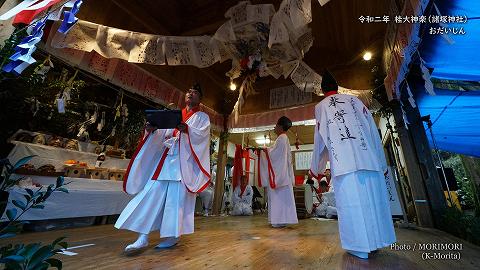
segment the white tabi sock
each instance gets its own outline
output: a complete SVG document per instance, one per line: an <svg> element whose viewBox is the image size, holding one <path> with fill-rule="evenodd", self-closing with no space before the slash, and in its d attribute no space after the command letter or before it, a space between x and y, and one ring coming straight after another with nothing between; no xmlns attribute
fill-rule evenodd
<svg viewBox="0 0 480 270"><path fill-rule="evenodd" d="M148 234L139 234L139 236L137 240L133 243L127 246L125 249L126 252L133 251L143 248L148 246Z"/></svg>
<svg viewBox="0 0 480 270"><path fill-rule="evenodd" d="M178 243L179 239L179 236L178 238L174 237L166 237L165 240L158 244L155 248L169 248L176 245Z"/></svg>
<svg viewBox="0 0 480 270"><path fill-rule="evenodd" d="M367 252L363 252L350 250L346 250L348 253L356 257L363 259L368 259L368 254Z"/></svg>

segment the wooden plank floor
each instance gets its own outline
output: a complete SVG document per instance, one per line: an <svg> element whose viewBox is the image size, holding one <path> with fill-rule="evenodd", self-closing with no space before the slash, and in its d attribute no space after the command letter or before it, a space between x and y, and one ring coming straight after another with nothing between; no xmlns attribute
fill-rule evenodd
<svg viewBox="0 0 480 270"><path fill-rule="evenodd" d="M125 246L137 237L133 232L115 230L112 225L105 225L49 232L23 234L9 241L14 242L40 241L49 242L60 236L67 236L70 247L92 243L96 245L72 250L79 254L75 256L56 255L64 261L64 269L125 269L129 270L150 269L409 269L463 269L480 269L480 248L476 246L437 230L420 230L397 229L397 243L408 245L434 243L454 243L463 244L460 260L422 260L422 251L399 251L385 248L368 260L357 259L347 254L341 249L336 221L302 220L296 225L280 229L270 228L264 215L252 217L195 217L195 234L183 236L178 245L171 249L157 251L153 248L159 241L158 233L151 233L149 248L137 256L125 256L122 252ZM0 244L5 244L7 240L2 240Z"/></svg>

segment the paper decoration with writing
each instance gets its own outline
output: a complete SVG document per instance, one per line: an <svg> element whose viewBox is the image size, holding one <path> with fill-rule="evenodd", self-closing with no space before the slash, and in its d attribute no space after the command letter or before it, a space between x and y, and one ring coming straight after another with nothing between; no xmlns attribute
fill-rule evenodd
<svg viewBox="0 0 480 270"><path fill-rule="evenodd" d="M270 90L270 104L269 108L272 109L279 108L288 107L296 105L306 104L312 101L312 92L307 92L301 91L294 85L287 86L273 89Z"/></svg>
<svg viewBox="0 0 480 270"><path fill-rule="evenodd" d="M131 91L136 91L132 87L137 76L138 72L136 67L132 65L125 61L120 61L118 64L111 82L117 85L121 85L122 87Z"/></svg>
<svg viewBox="0 0 480 270"><path fill-rule="evenodd" d="M231 22L233 28L243 25L247 23L248 23L247 8L247 6L251 3L248 1L241 1L236 5L230 8L225 14L225 18L229 18Z"/></svg>
<svg viewBox="0 0 480 270"><path fill-rule="evenodd" d="M232 41L236 39L231 22L232 21L228 21L226 22L218 28L213 37L213 39L224 42L228 42Z"/></svg>
<svg viewBox="0 0 480 270"><path fill-rule="evenodd" d="M283 72L282 76L283 75L285 79L292 73L295 68L299 65L300 61L299 60L295 60L284 64L282 64Z"/></svg>
<svg viewBox="0 0 480 270"><path fill-rule="evenodd" d="M90 72L103 79L107 79L106 76L109 65L109 63L110 59L102 57L102 56L97 53L93 52L94 53L89 54L83 59L83 63L82 66L83 66Z"/></svg>
<svg viewBox="0 0 480 270"><path fill-rule="evenodd" d="M289 33L287 27L286 27L282 18L281 14L277 13L272 17L271 23L270 21L270 29L268 45L269 49L273 44L278 43L284 43L289 41Z"/></svg>
<svg viewBox="0 0 480 270"><path fill-rule="evenodd" d="M211 45L216 47L216 49L218 52L220 60L218 61L222 62L226 61L224 60L234 59L235 57L233 53L233 48L234 46L229 42L224 42L213 39L211 39Z"/></svg>
<svg viewBox="0 0 480 270"><path fill-rule="evenodd" d="M136 77L134 85L136 85L138 93L143 96L147 97L146 88L147 81L149 77L150 77L148 73L142 72Z"/></svg>
<svg viewBox="0 0 480 270"><path fill-rule="evenodd" d="M295 42L295 46L298 50L300 55L299 58L303 58L304 56L309 50L313 44L314 39L313 34L310 28L306 27L305 27L301 35L299 35Z"/></svg>
<svg viewBox="0 0 480 270"><path fill-rule="evenodd" d="M79 20L70 30L66 35L56 31L51 42L51 46L55 48L70 48L83 51L90 52L97 49L97 45L96 41L99 25L85 21ZM56 22L51 30L58 29L59 25L59 22Z"/></svg>
<svg viewBox="0 0 480 270"><path fill-rule="evenodd" d="M235 47L234 55L240 59L253 55L259 51L262 51L266 49L268 44L268 39L269 29L267 24L257 22L259 23L247 24L234 28L235 35L237 39L231 43L236 46Z"/></svg>
<svg viewBox="0 0 480 270"><path fill-rule="evenodd" d="M249 23L256 22L261 22L267 24L269 24L271 18L275 12L275 7L271 4L260 4L256 5L247 5L246 8L247 16L247 20Z"/></svg>
<svg viewBox="0 0 480 270"><path fill-rule="evenodd" d="M272 66L268 66L267 65L266 70L269 74L270 75L276 79L280 78L282 75L284 71L283 66L280 64Z"/></svg>
<svg viewBox="0 0 480 270"><path fill-rule="evenodd" d="M157 65L163 65L166 63L165 56L163 48L164 38L156 35L150 35L141 33L133 32L131 36L132 41L131 48L128 59L129 62L138 63L143 63Z"/></svg>
<svg viewBox="0 0 480 270"><path fill-rule="evenodd" d="M292 80L300 90L308 92L313 92L320 96L321 90L321 84L322 78L305 63L301 60L298 67L294 70L290 76Z"/></svg>
<svg viewBox="0 0 480 270"><path fill-rule="evenodd" d="M294 60L296 60L300 58L301 57L297 54L297 50L289 43L291 42L287 42L283 43L277 43L272 45L272 46L266 54L264 59L268 66L280 64Z"/></svg>
<svg viewBox="0 0 480 270"><path fill-rule="evenodd" d="M211 38L207 36L200 37L190 38L192 48L193 56L195 60L195 66L202 68L210 66L219 61L220 61L221 57L217 47L212 45Z"/></svg>
<svg viewBox="0 0 480 270"><path fill-rule="evenodd" d="M272 76L277 79L283 75L285 79L286 78L290 75L293 70L298 66L299 62L298 60L294 60L296 61L291 61L286 63L280 64L273 66L268 66L266 69L268 73Z"/></svg>
<svg viewBox="0 0 480 270"><path fill-rule="evenodd" d="M291 5L290 6L290 18L294 29L298 29L302 28L308 24L312 21L311 4L311 0L290 0Z"/></svg>
<svg viewBox="0 0 480 270"><path fill-rule="evenodd" d="M97 43L97 47L96 51L101 55L107 58L116 58L126 60L130 59L129 58L131 46L131 40L130 38L132 33L129 31L122 30L101 25L99 25L96 39Z"/></svg>
<svg viewBox="0 0 480 270"><path fill-rule="evenodd" d="M291 0L283 0L280 5L279 9L276 14L277 14L280 16L284 23L288 30L289 29L293 28L292 23L290 18Z"/></svg>
<svg viewBox="0 0 480 270"><path fill-rule="evenodd" d="M295 169L298 170L309 170L311 165L313 153L314 152L311 151L307 152L295 152Z"/></svg>
<svg viewBox="0 0 480 270"><path fill-rule="evenodd" d="M168 65L194 65L195 61L193 57L193 52L189 38L185 37L166 37L165 42L165 51Z"/></svg>
<svg viewBox="0 0 480 270"><path fill-rule="evenodd" d="M157 96L156 92L157 93L158 91L158 97L159 96L162 94L164 94L159 91L159 86L158 81L157 79L151 76L146 76L144 90L144 95L147 97L153 98L153 97ZM160 98L162 101L163 104L165 101L164 97L160 97Z"/></svg>
<svg viewBox="0 0 480 270"><path fill-rule="evenodd" d="M389 199L391 214L395 215L399 216L404 214L403 213L401 205L397 191L395 183L394 176L392 172L394 172L394 168L392 166L388 166L388 171L385 177L385 182L387 190L387 194Z"/></svg>

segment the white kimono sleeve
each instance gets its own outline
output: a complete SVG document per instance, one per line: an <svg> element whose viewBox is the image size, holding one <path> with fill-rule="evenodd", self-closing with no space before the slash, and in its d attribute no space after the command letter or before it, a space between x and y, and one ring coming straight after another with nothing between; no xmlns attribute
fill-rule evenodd
<svg viewBox="0 0 480 270"><path fill-rule="evenodd" d="M289 159L289 155L291 155L290 146L288 138L285 134L281 134L276 140L274 146L268 149L269 155L274 173L274 177L275 187L280 187L289 185L293 185L294 180L292 163L291 162L291 156Z"/></svg>
<svg viewBox="0 0 480 270"><path fill-rule="evenodd" d="M318 110L324 109L320 107L321 108L316 108L315 113L315 117L317 124L315 127L314 136L314 147L312 155L312 161L310 169L310 174L317 179L319 179L319 175L325 170L327 164L328 158L328 150L324 141L319 131L320 125L324 124L326 123L322 123L321 114Z"/></svg>
<svg viewBox="0 0 480 270"><path fill-rule="evenodd" d="M200 192L207 187L210 181L210 123L208 115L202 112L198 112L186 122L188 127L186 132L181 133L180 146L180 161L182 177L182 181L190 192Z"/></svg>
<svg viewBox="0 0 480 270"><path fill-rule="evenodd" d="M156 130L145 136L132 157L126 171L124 179L123 188L126 193L131 194L135 194L141 191L156 168L160 155L162 155L165 146L163 144L167 130Z"/></svg>

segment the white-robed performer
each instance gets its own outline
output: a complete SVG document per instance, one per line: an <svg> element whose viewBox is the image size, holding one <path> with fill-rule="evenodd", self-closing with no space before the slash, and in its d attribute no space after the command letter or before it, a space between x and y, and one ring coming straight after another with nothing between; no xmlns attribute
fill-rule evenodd
<svg viewBox="0 0 480 270"><path fill-rule="evenodd" d="M207 188L206 188L200 193L199 194L200 199L201 199L203 215L205 216L209 216L211 214L213 203L214 188L214 184L213 181L212 181ZM212 180L215 177L214 172L212 172Z"/></svg>
<svg viewBox="0 0 480 270"><path fill-rule="evenodd" d="M253 191L252 187L248 184L248 180L247 176L243 175L241 177L241 183L237 187L236 186L232 195L233 202L233 206L232 215L253 215L252 204L253 195Z"/></svg>
<svg viewBox="0 0 480 270"><path fill-rule="evenodd" d="M130 252L148 246L148 233L158 230L163 241L156 247L161 248L171 247L177 243L181 235L194 233L194 227L195 193L199 193L209 185L210 181L210 157L209 153L210 141L210 123L208 115L198 110L202 93L198 84L187 91L185 98L186 106L182 111L182 123L175 129L154 130L150 127L137 149L128 166L124 182L124 191L130 194L136 194L123 211L115 224L116 228L129 230L139 233L137 241L127 246L125 251Z"/></svg>
<svg viewBox="0 0 480 270"><path fill-rule="evenodd" d="M325 163L329 160L339 222L339 231L342 247L354 256L367 259L370 252L389 245L395 242L395 235L384 176L387 167L382 145L376 125L370 112L358 98L352 95L338 94L338 86L332 75L327 70L322 77L322 89L326 96L315 108L316 126L314 136L314 148L310 173L316 178L325 167Z"/></svg>
<svg viewBox="0 0 480 270"><path fill-rule="evenodd" d="M297 224L298 221L293 190L294 177L290 144L289 140L286 134L287 130L292 126L292 121L283 115L277 122L274 131L278 137L273 146L262 150L257 153L259 165L258 182L259 186L267 187L268 207L268 219L270 224L274 227L283 227L289 224Z"/></svg>

